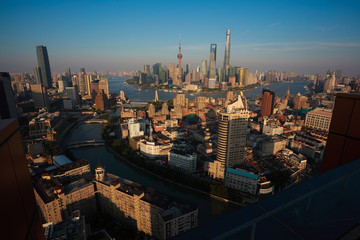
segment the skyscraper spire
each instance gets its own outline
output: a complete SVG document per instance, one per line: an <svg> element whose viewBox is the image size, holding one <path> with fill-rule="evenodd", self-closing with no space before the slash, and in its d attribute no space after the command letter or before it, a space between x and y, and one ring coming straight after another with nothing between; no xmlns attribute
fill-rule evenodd
<svg viewBox="0 0 360 240"><path fill-rule="evenodd" d="M176 71L177 75L176 73L176 84L173 85L177 85L180 86L182 81L182 73L181 62L183 55L182 57L181 50L181 35L179 35L179 52L177 56L178 60L178 65Z"/></svg>
<svg viewBox="0 0 360 240"><path fill-rule="evenodd" d="M223 67L226 73L227 76L228 73L227 72L230 65L230 29L227 29L226 32L226 41L225 50L224 61L224 65Z"/></svg>

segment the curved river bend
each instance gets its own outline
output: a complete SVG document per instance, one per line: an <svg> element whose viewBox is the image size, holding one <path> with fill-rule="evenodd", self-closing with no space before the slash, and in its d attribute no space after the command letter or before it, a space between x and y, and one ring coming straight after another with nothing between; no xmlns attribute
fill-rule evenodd
<svg viewBox="0 0 360 240"><path fill-rule="evenodd" d="M87 147L70 150L76 159L88 159L91 165L91 171L94 172L94 169L98 163L100 163L105 166L106 171L119 176L152 188L163 193L185 199L193 202L198 205L199 217L199 224L205 223L222 215L238 209L239 206L209 197L209 196L179 186L171 183L165 182L130 165L117 158L115 155L104 146L97 147ZM98 124L81 124L74 128L69 136L68 143L90 140L101 140L101 131L102 125Z"/></svg>
<svg viewBox="0 0 360 240"><path fill-rule="evenodd" d="M166 194L182 198L194 202L198 205L199 213L199 223L203 224L216 218L239 208L239 206L216 199L211 198L211 197L168 182L164 182L160 179L136 168L119 159L103 145L98 147L89 147L70 150L76 159L87 159L91 164L91 168L93 172L97 164L100 163L105 166L106 171L141 184L155 189ZM141 92L134 91L135 87L125 83L126 77L109 77L109 89L111 93L119 93L122 89L131 101L140 101L145 102L153 100L155 95L155 90L143 88ZM294 82L292 83L276 83L262 87L245 91L244 95L249 98L254 98L261 93L263 88L271 89L275 91L276 95L281 97L289 87L292 95L294 95L298 92L304 94L305 90L304 87L310 82ZM69 143L90 140L101 140L101 131L102 125L98 124L80 124L72 130L67 140ZM226 93L202 93L198 95L185 94L191 100L197 96L225 97ZM158 93L160 100L169 100L175 97L176 93L160 91Z"/></svg>

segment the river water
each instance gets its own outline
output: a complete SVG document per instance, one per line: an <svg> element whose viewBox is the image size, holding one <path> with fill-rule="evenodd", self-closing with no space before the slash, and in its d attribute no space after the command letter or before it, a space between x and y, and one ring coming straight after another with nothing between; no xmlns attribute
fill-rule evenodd
<svg viewBox="0 0 360 240"><path fill-rule="evenodd" d="M163 181L136 168L117 158L113 153L103 146L97 147L88 147L76 149L72 149L71 151L76 159L87 159L91 164L92 172L99 163L105 166L106 171L141 184L155 189L166 194L182 198L194 202L198 205L199 213L199 223L203 224L225 214L240 208L239 206L221 201L200 193ZM109 89L111 93L119 93L122 89L131 101L138 101L145 102L153 100L155 95L155 90L151 89L142 89L142 93L134 91L134 87L123 82L128 78L122 77L109 77ZM102 125L98 124L81 124L74 128L68 138L68 143L91 140L101 140L101 131ZM291 94L294 95L298 92L303 94L305 91L304 86L308 85L308 82L296 82L292 83L277 83L264 87L270 89L275 90L276 95L282 96L289 87ZM168 100L174 98L176 93L170 92L158 91L159 100ZM249 90L244 92L244 95L249 98L254 98L261 93L263 87ZM203 94L195 95L186 94L190 100L198 96L225 97L225 93L217 93Z"/></svg>
<svg viewBox="0 0 360 240"><path fill-rule="evenodd" d="M151 101L155 99L155 90L153 89L142 88L141 92L134 91L134 89L139 89L140 87L127 84L125 81L129 77L122 77L110 76L108 79L109 85L109 89L110 93L115 93L119 94L122 89L125 93L125 95L132 101L146 102ZM256 96L261 95L263 88L274 90L276 95L282 97L286 92L289 87L290 91L290 95L295 95L299 92L303 95L305 94L305 90L304 86L308 86L309 82L285 82L281 83L274 83L267 86L263 86L245 91L242 93L248 98L256 98ZM192 100L198 96L204 96L216 98L222 98L226 97L226 92L221 92L217 93L206 93L192 94L186 93L186 97ZM158 89L158 95L159 99L164 101L172 99L176 96L177 92L166 92Z"/></svg>
<svg viewBox="0 0 360 240"><path fill-rule="evenodd" d="M76 159L87 159L91 165L92 173L94 169L99 163L105 166L105 170L120 177L128 179L141 184L155 189L166 194L192 201L198 205L199 215L199 223L202 224L214 219L222 215L238 209L238 206L215 199L203 194L181 187L177 185L165 182L134 167L119 159L110 151L104 146L98 147L89 147L73 149L71 151ZM101 131L102 125L98 124L81 124L74 128L69 136L68 143L90 140L101 140Z"/></svg>

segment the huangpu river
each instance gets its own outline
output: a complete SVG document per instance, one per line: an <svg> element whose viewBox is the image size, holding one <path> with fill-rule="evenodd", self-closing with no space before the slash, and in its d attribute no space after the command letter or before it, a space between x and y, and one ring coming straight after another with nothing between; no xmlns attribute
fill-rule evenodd
<svg viewBox="0 0 360 240"><path fill-rule="evenodd" d="M98 163L100 163L105 166L106 171L119 176L152 188L164 193L191 201L197 204L199 212L199 223L203 224L214 219L240 208L239 206L216 199L214 199L207 195L181 187L171 183L165 182L158 178L134 167L121 160L104 146L99 146L95 147L89 147L73 149L71 151L76 159L87 159L91 164L92 172ZM141 93L133 90L139 88L125 83L126 77L109 77L109 92L119 94L122 89L128 98L132 101L148 102L155 98L155 89L142 88ZM249 98L254 98L262 93L263 88L271 89L275 91L276 95L281 97L289 88L292 95L299 93L305 94L304 86L308 85L308 82L294 82L292 83L276 83L266 86L244 91L244 95ZM72 130L67 140L68 143L97 139L101 139L101 124L80 124ZM221 93L210 93L190 94L186 93L186 96L191 100L198 96L225 97L227 93L223 92ZM173 92L165 92L158 90L159 99L163 101L173 99L177 93Z"/></svg>

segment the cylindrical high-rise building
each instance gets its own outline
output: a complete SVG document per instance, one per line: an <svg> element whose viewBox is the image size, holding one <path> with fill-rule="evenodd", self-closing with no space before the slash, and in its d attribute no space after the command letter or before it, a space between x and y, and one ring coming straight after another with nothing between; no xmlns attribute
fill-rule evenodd
<svg viewBox="0 0 360 240"><path fill-rule="evenodd" d="M229 167L235 167L240 164L244 163L245 150L246 142L247 126L249 117L249 112L247 109L246 99L242 98L240 94L237 101L233 103L228 105L226 111L219 111L218 136L218 143L216 161L212 164L209 165L209 175L215 178L224 179L225 177L226 169Z"/></svg>
<svg viewBox="0 0 360 240"><path fill-rule="evenodd" d="M225 50L224 63L224 67L223 67L226 73L227 73L227 71L230 65L230 29L227 29L226 32L226 41Z"/></svg>

